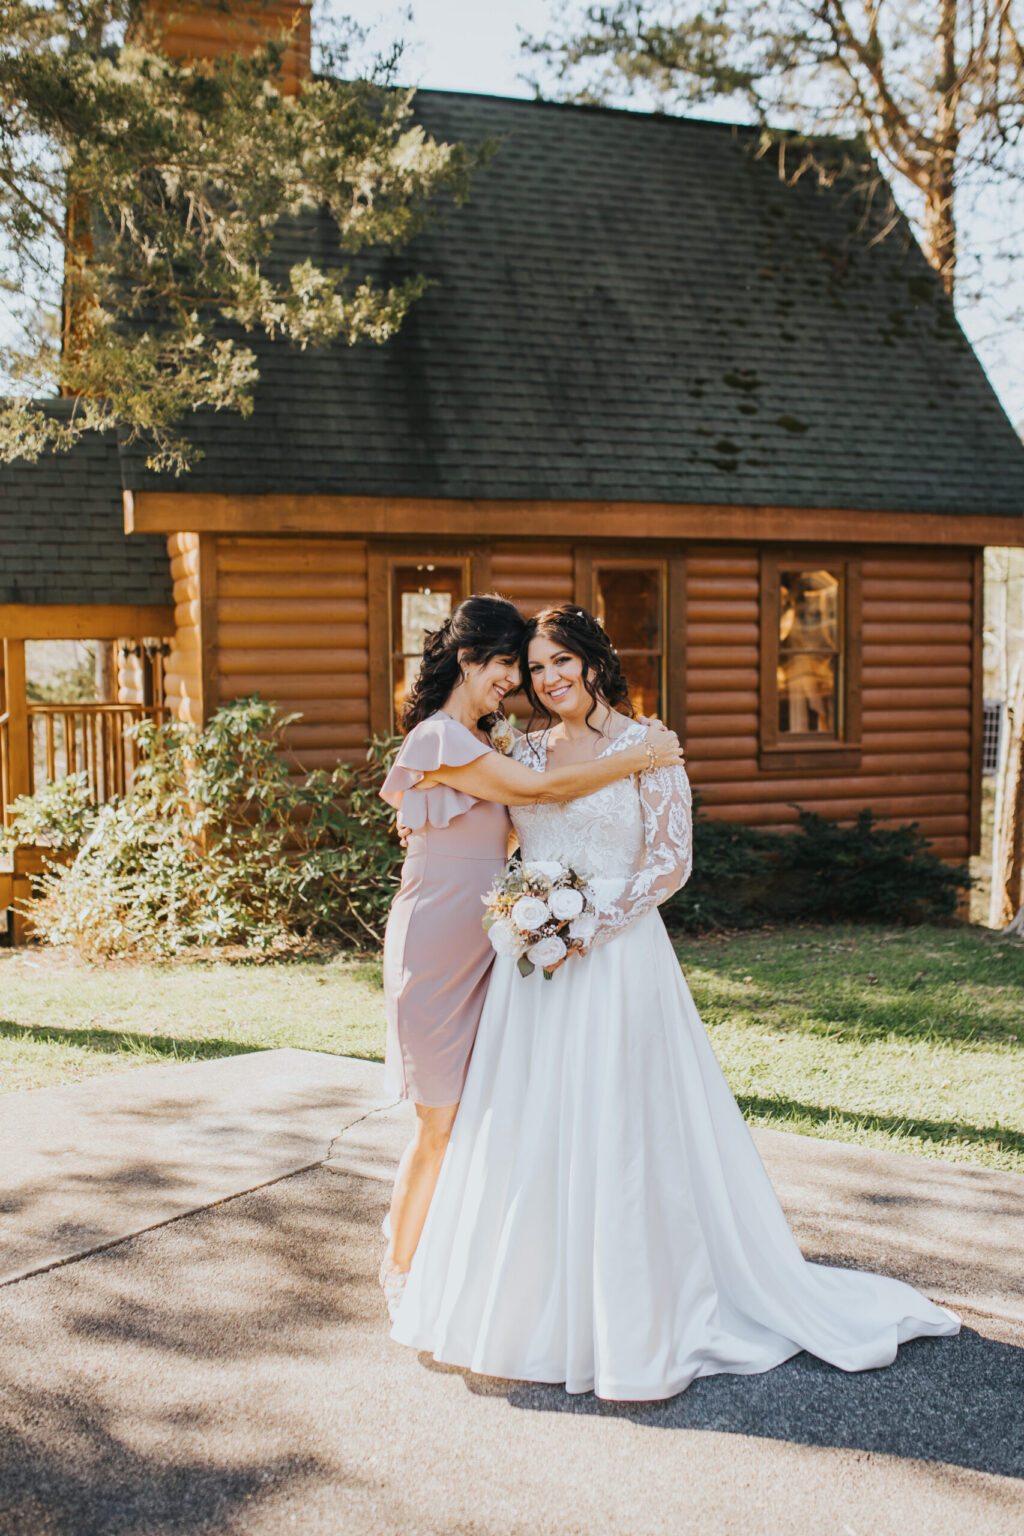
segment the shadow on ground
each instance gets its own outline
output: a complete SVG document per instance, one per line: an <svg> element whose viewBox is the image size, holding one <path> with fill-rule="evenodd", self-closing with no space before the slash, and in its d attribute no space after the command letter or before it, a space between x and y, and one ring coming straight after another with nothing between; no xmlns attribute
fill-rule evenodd
<svg viewBox="0 0 1024 1536"><path fill-rule="evenodd" d="M0 1288L0 1530L23 1536L221 1536L396 1531L504 1536L511 1530L598 1529L569 1521L569 1508L588 1494L569 1461L582 1440L599 1460L579 1473L611 1489L672 1470L691 1485L703 1456L704 1496L714 1502L734 1460L762 1442L876 1452L931 1466L936 1481L969 1471L1024 1478L1024 1450L1012 1434L1024 1396L1024 1350L966 1329L959 1339L919 1341L904 1348L892 1369L849 1377L802 1356L761 1377L711 1377L661 1405L609 1404L561 1390L457 1374L389 1343L374 1278L388 1188L385 1180L316 1169L149 1232L76 1263ZM646 1434L614 1447L583 1434L568 1449L561 1431L570 1415L626 1421ZM519 1525L483 1505L494 1483L499 1501L538 1485L546 1502L527 1507ZM976 1495L998 1509L1012 1495L995 1483ZM671 1437L648 1437L646 1430L680 1431L678 1457L664 1456ZM454 1509L449 1490L467 1478L465 1503ZM446 1466L453 1439L462 1446L458 1472ZM809 1480L835 1471L816 1464L798 1471ZM735 1436L735 1451L716 1452L721 1436ZM622 1515L607 1530L635 1530ZM515 1415L493 1415L503 1397Z"/></svg>
<svg viewBox="0 0 1024 1536"><path fill-rule="evenodd" d="M820 1105L785 1097L737 1094L737 1101L747 1121L756 1124L760 1118L776 1123L782 1120L792 1125L829 1126L838 1123L857 1131L870 1130L893 1132L948 1148L960 1144L983 1146L988 1150L1024 1154L1024 1133L1004 1126L981 1126L962 1121L933 1119L846 1110L832 1105Z"/></svg>
<svg viewBox="0 0 1024 1536"><path fill-rule="evenodd" d="M695 1381L685 1393L661 1403L612 1403L587 1394L570 1396L557 1387L501 1382L459 1371L470 1392L504 1396L512 1407L526 1411L611 1416L663 1430L700 1430L765 1438L810 1446L852 1449L956 1466L1001 1476L1024 1478L1024 1434L1020 1432L1024 1385L1024 1350L966 1328L954 1339L922 1339L903 1346L891 1368L854 1374L844 1374L804 1354L760 1376L714 1376ZM452 1373L425 1354L419 1357L426 1370Z"/></svg>
<svg viewBox="0 0 1024 1536"><path fill-rule="evenodd" d="M86 1029L25 1025L7 1020L0 1020L0 1038L21 1042L57 1045L87 1049L98 1053L178 1060L200 1060L253 1053L268 1048L257 1044L210 1037L200 1038L153 1035L138 1032L108 1029Z"/></svg>

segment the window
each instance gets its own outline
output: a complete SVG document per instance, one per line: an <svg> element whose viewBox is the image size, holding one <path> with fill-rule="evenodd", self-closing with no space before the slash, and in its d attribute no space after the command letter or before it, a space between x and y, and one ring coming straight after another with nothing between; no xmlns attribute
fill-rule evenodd
<svg viewBox="0 0 1024 1536"><path fill-rule="evenodd" d="M842 662L841 627L841 575L826 569L786 569L779 572L779 652L777 675L778 736L814 735L837 739L840 671Z"/></svg>
<svg viewBox="0 0 1024 1536"><path fill-rule="evenodd" d="M982 771L985 776L993 776L998 772L999 766L1003 724L1004 706L1002 702L984 701L983 721Z"/></svg>
<svg viewBox="0 0 1024 1536"><path fill-rule="evenodd" d="M685 679L685 555L671 549L645 551L645 558L623 558L621 551L630 547L624 541L612 546L578 546L574 552L575 574L575 600L598 617L618 652L630 689L630 700L637 713L658 715L684 736L686 718Z"/></svg>
<svg viewBox="0 0 1024 1536"><path fill-rule="evenodd" d="M593 610L616 649L629 684L631 701L638 714L661 715L664 709L664 646L665 572L663 563L639 564L620 562L602 562L594 564L594 589Z"/></svg>
<svg viewBox="0 0 1024 1536"><path fill-rule="evenodd" d="M450 564L423 561L414 563L393 565L391 575L391 629L393 717L396 729L409 692L418 672L426 635L439 628L463 598L465 585L465 570L461 561Z"/></svg>
<svg viewBox="0 0 1024 1536"><path fill-rule="evenodd" d="M848 557L771 554L762 558L761 611L761 767L792 771L812 766L855 767L860 758L859 565Z"/></svg>

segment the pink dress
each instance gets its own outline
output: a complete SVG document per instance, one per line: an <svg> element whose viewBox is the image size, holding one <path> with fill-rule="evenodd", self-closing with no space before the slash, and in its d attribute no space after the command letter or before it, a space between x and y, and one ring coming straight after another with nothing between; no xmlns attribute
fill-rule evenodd
<svg viewBox="0 0 1024 1536"><path fill-rule="evenodd" d="M380 794L399 811L411 833L399 891L392 904L385 937L383 973L387 1019L387 1067L400 1095L424 1106L443 1107L459 1102L477 1031L494 954L482 925L482 898L506 861L510 824L507 808L440 785L424 791L416 788L423 775L444 765L462 767L494 749L440 710L413 728L405 739Z"/></svg>

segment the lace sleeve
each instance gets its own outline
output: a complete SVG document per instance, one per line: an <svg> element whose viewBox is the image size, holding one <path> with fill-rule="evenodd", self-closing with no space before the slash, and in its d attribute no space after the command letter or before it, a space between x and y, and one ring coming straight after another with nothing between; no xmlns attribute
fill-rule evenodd
<svg viewBox="0 0 1024 1536"><path fill-rule="evenodd" d="M613 938L632 922L663 902L685 884L692 869L692 806L690 786L685 770L680 766L647 771L639 778L644 830L644 860L638 871L622 885L605 880L593 882L598 900L597 931L588 948L593 948ZM619 886L618 892L608 888L613 884Z"/></svg>

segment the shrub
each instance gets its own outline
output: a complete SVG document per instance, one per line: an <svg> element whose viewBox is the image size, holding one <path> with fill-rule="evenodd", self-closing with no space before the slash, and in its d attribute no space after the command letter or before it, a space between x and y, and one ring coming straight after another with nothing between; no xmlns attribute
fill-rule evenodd
<svg viewBox="0 0 1024 1536"><path fill-rule="evenodd" d="M969 889L972 881L967 868L947 865L932 853L916 822L889 829L877 826L871 808L863 809L852 826L841 826L804 809L799 812L799 834L786 839L786 867L801 895L804 916L819 915L826 919L867 918L876 921L926 921L954 915L962 892Z"/></svg>
<svg viewBox="0 0 1024 1536"><path fill-rule="evenodd" d="M87 773L79 772L60 780L50 781L34 795L18 797L11 805L12 820L9 829L0 828L0 853L10 853L16 845L37 845L63 851L79 847L95 822L98 811L91 799Z"/></svg>
<svg viewBox="0 0 1024 1536"><path fill-rule="evenodd" d="M695 798L694 872L688 884L662 908L669 927L684 931L699 931L709 928L746 928L766 921L804 919L853 919L914 922L952 916L971 881L966 868L947 865L931 852L916 823L890 829L878 827L870 808L863 809L850 827L798 808L798 827L793 833L774 833L704 818Z"/></svg>
<svg viewBox="0 0 1024 1536"><path fill-rule="evenodd" d="M295 776L282 750L282 732L297 716L279 717L273 706L256 696L225 705L201 732L179 723L133 726L143 757L128 794L82 816L82 842L72 865L42 878L42 894L30 907L34 928L41 937L98 956L134 953L175 954L191 946L241 944L267 949L325 935L379 944L402 856L393 831L393 814L377 792L393 752L392 742L372 742L366 764ZM10 834L23 842L30 824L36 839L47 837L46 808L37 797L19 810ZM59 797L51 796L51 810L60 809ZM62 835L56 818L51 835Z"/></svg>

